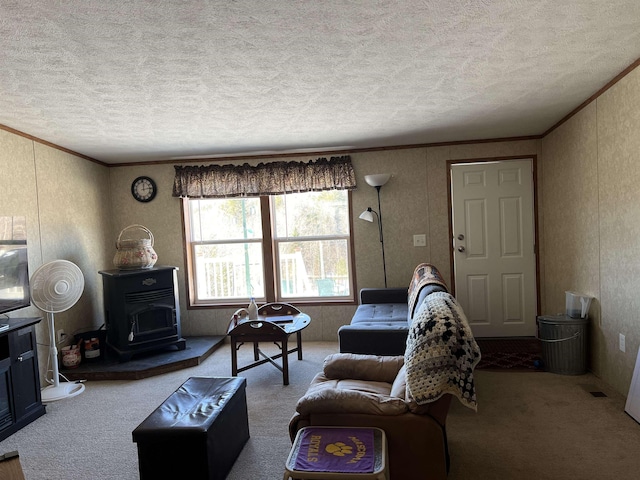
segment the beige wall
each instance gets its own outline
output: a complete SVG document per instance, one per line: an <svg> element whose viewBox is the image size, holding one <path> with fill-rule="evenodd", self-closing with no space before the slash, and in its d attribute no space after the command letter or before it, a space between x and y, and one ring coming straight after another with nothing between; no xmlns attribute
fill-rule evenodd
<svg viewBox="0 0 640 480"><path fill-rule="evenodd" d="M636 259L640 251L640 69L636 69L543 140L544 178L543 201L545 264L545 298L552 311L562 311L564 307L564 290L575 290L595 297L591 309L591 369L622 394L627 394L640 342L640 299L636 291L640 283L640 263ZM619 333L626 336L626 353L618 349Z"/></svg>
<svg viewBox="0 0 640 480"><path fill-rule="evenodd" d="M27 233L30 275L43 264L53 260L62 259L72 261L82 270L85 281L85 291L78 303L71 309L55 315L56 329L62 329L71 334L79 330L98 328L103 321L101 281L97 272L107 265L111 242L109 168L100 165L8 132L0 129L0 175L2 187L0 194L0 215L23 215L27 217ZM48 330L45 319L37 327L37 337L39 344L39 360L41 372L46 368L48 352ZM37 316L46 317L36 308L32 306L10 313L11 317Z"/></svg>
<svg viewBox="0 0 640 480"><path fill-rule="evenodd" d="M376 190L364 181L365 174L390 172L393 176L381 192L389 286L406 287L416 264L427 261L436 264L450 283L451 279L447 171L447 161L538 155L538 186L541 314L563 312L565 289L595 296L591 311L591 366L594 372L620 392L626 395L640 341L637 315L640 299L636 292L639 264L634 257L640 253L640 190L637 186L640 178L640 71L635 70L594 102L542 140L501 142L391 150L351 154L359 188L353 192L354 238L358 288L383 286L380 244L375 225L356 219L369 205L377 210ZM153 232L159 264L178 266L184 335L224 334L231 311L223 309L187 310L180 200L171 197L174 165L146 165L107 168L0 129L0 170L3 180L0 215L27 215L31 273L45 262L63 257L79 265L85 276L85 293L76 307L56 316L56 326L71 332L84 328L95 328L103 322L101 280L98 270L111 269L117 236L127 225L143 224ZM338 326L348 323L355 305L308 307L314 321L304 334L308 340L336 340ZM148 204L137 203L130 194L131 181L139 175L150 175L159 185L158 197ZM413 234L426 234L427 246L413 247ZM626 335L626 354L618 350L618 333ZM32 306L11 316L40 315ZM43 323L38 328L39 341L46 344L47 332ZM46 349L40 349L41 366L46 364ZM278 160L308 160L315 157L303 156Z"/></svg>
<svg viewBox="0 0 640 480"><path fill-rule="evenodd" d="M401 149L351 154L358 187L352 194L352 211L354 218L354 242L356 265L357 288L384 286L381 249L376 225L357 218L368 206L378 210L376 189L366 184L364 175L389 172L393 176L381 190L381 208L383 218L388 287L407 287L415 266L422 262L435 263L450 283L449 218L448 206L447 161L453 159L474 159L537 154L538 141L519 141L445 147ZM185 270L180 206L181 200L171 197L174 170L173 165L111 167L114 240L121 230L130 224L143 224L153 232L159 264L178 266L182 309L181 314L184 335L220 335L225 333L232 309L187 309L184 274ZM313 317L313 322L305 331L306 340L336 340L338 327L348 323L355 310L355 305L339 306L310 306L305 309ZM143 204L135 201L130 194L130 184L138 175L150 175L158 185L158 195L151 203ZM413 234L426 234L427 243L426 247L413 247ZM274 160L307 161L316 157L283 158Z"/></svg>
<svg viewBox="0 0 640 480"><path fill-rule="evenodd" d="M637 288L640 284L640 264L637 260L640 253L640 69L637 69L597 100L598 186L600 230L600 262L601 340L596 351L598 362L596 372L608 380L622 393L627 394L640 342L640 297L637 293ZM626 353L621 353L618 348L618 338L619 332L626 336Z"/></svg>

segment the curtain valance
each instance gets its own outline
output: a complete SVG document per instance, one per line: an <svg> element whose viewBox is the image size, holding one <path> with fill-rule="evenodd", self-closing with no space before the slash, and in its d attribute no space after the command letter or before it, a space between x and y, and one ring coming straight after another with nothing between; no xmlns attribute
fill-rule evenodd
<svg viewBox="0 0 640 480"><path fill-rule="evenodd" d="M307 162L281 162L261 163L253 167L246 163L242 165L232 165L175 166L175 176L173 190L173 197L208 198L218 198L244 196L255 196L337 189L356 189L355 175L349 155L339 157L321 158Z"/></svg>

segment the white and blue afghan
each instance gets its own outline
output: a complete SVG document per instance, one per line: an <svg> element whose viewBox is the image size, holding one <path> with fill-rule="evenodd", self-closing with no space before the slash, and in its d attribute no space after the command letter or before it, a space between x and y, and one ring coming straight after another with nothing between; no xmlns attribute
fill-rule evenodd
<svg viewBox="0 0 640 480"><path fill-rule="evenodd" d="M462 404L476 411L477 403L473 372L481 357L480 350L474 338L464 312L452 295L445 292L435 292L425 298L415 315L409 331L405 356L405 364L407 375L407 387L413 399L420 405L431 403L448 393L457 397Z"/></svg>

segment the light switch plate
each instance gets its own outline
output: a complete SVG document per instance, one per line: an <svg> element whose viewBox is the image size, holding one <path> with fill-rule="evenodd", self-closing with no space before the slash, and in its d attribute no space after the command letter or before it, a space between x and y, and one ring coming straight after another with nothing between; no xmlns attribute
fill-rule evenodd
<svg viewBox="0 0 640 480"><path fill-rule="evenodd" d="M426 235L424 234L416 234L418 235L413 235L413 245L416 247L426 246Z"/></svg>

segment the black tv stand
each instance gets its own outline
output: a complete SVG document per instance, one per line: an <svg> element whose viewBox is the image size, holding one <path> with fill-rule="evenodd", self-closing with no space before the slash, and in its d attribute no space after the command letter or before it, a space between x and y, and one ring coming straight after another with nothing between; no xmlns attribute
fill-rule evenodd
<svg viewBox="0 0 640 480"><path fill-rule="evenodd" d="M46 408L41 402L40 379L38 363L35 329L35 325L40 322L42 318L3 318L0 323L10 325L0 333L0 442L44 414Z"/></svg>

